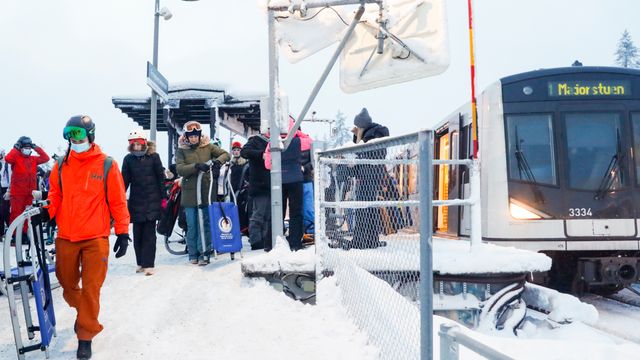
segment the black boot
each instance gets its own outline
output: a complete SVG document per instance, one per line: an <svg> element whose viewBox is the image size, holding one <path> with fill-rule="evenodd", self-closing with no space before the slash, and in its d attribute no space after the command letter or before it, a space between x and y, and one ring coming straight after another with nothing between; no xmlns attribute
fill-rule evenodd
<svg viewBox="0 0 640 360"><path fill-rule="evenodd" d="M78 344L77 355L77 359L82 360L86 360L90 359L92 355L91 344L91 340L85 341L87 340L79 340Z"/></svg>

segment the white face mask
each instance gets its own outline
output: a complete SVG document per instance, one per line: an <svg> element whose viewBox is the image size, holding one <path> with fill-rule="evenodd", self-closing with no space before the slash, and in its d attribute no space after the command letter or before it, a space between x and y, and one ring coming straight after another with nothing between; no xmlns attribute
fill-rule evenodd
<svg viewBox="0 0 640 360"><path fill-rule="evenodd" d="M22 149L21 150L21 151L24 155L29 156L31 155L32 151L32 149L28 148L24 148Z"/></svg>
<svg viewBox="0 0 640 360"><path fill-rule="evenodd" d="M74 143L71 143L71 150L77 153L82 153L90 149L90 144L89 142L85 142L83 143L78 144Z"/></svg>

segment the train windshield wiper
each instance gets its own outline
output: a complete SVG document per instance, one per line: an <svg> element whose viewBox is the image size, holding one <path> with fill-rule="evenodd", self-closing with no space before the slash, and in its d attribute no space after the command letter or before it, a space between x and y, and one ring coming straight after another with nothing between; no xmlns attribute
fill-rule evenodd
<svg viewBox="0 0 640 360"><path fill-rule="evenodd" d="M520 179L525 179L533 183L536 183L536 181L532 171L526 159L524 152L521 150L520 143L523 142L518 135L518 128L516 125L515 132L515 155L518 167L519 175Z"/></svg>
<svg viewBox="0 0 640 360"><path fill-rule="evenodd" d="M619 181L621 185L623 181L622 167L620 165L621 161L624 156L620 140L620 134L618 129L617 131L616 142L616 153L612 157L606 170L602 178L599 186L597 190L594 199L600 199L604 198L607 193L612 189L615 183L617 177Z"/></svg>

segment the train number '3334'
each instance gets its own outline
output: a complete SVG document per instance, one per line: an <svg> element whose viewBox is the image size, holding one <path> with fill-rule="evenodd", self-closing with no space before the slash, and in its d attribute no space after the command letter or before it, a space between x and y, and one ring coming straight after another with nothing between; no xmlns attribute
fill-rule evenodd
<svg viewBox="0 0 640 360"><path fill-rule="evenodd" d="M579 217L592 216L592 213L591 208L568 208L568 213L570 217Z"/></svg>

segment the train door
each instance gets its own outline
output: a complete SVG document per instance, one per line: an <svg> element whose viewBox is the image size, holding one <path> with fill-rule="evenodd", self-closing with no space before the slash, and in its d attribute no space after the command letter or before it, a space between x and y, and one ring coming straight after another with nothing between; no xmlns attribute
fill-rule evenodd
<svg viewBox="0 0 640 360"><path fill-rule="evenodd" d="M437 179L435 193L435 199L440 200L445 200L449 199L449 176L448 165L437 165L436 169L437 173ZM437 158L443 160L449 159L450 144L449 143L449 133L447 132L440 135L437 135L436 150L438 154ZM435 212L437 214L435 230L439 233L448 233L448 220L449 208L444 206L439 206Z"/></svg>
<svg viewBox="0 0 640 360"><path fill-rule="evenodd" d="M461 197L461 181L460 171L461 167L456 165L439 165L435 168L436 176L434 194L434 198L440 200L456 199ZM445 128L436 134L435 150L437 159L446 160L460 158L460 138L459 119L457 118L450 121ZM438 207L435 212L435 228L438 233L454 236L460 236L460 216L461 212L459 206L454 206L450 207Z"/></svg>

